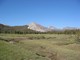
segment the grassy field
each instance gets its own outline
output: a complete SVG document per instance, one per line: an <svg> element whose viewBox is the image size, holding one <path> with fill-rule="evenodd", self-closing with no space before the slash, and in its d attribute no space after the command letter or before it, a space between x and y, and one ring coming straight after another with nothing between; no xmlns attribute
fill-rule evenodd
<svg viewBox="0 0 80 60"><path fill-rule="evenodd" d="M60 35L56 34L21 34L23 35L15 34L0 34L0 60L80 60L80 44L76 42L76 37L75 35L71 35L59 34Z"/></svg>

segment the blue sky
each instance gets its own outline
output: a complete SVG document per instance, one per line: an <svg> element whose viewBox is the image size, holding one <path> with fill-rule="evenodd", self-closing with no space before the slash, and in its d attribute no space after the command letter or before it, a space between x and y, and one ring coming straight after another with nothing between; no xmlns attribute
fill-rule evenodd
<svg viewBox="0 0 80 60"><path fill-rule="evenodd" d="M35 22L40 24L44 26L54 26L60 28L67 27L65 26L74 27L80 27L80 0L0 0L0 23L9 25L13 26L18 25L23 25L28 24L32 22Z"/></svg>

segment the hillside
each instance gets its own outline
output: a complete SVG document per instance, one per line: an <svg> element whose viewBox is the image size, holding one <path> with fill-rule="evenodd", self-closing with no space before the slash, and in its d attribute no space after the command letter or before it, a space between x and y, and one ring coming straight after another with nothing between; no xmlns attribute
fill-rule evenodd
<svg viewBox="0 0 80 60"><path fill-rule="evenodd" d="M2 24L0 24L0 33L22 33L20 34L25 33L32 33L36 31L29 29L28 30L28 25L20 26L9 26Z"/></svg>

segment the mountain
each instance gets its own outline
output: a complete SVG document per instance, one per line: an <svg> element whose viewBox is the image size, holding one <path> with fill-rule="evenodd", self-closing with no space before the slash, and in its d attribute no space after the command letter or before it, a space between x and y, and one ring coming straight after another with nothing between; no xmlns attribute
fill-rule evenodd
<svg viewBox="0 0 80 60"><path fill-rule="evenodd" d="M56 32L54 31L59 32L64 31L69 30L67 31L74 30L78 29L77 30L79 29L80 30L79 28L71 27L66 27L62 29L59 29L52 26L48 27L45 27L39 24L32 22L32 23L28 25L18 26L12 26L1 24L0 25L0 33L21 33L19 34L28 33L37 33L50 32Z"/></svg>
<svg viewBox="0 0 80 60"><path fill-rule="evenodd" d="M32 23L28 25L18 26L10 26L2 24L0 24L0 32L5 32L5 31L9 32L13 32L17 31L22 32L46 32L51 31L58 30L58 29L52 26L48 27L45 27L39 24L32 22Z"/></svg>
<svg viewBox="0 0 80 60"><path fill-rule="evenodd" d="M21 33L19 34L26 33L32 33L37 32L30 29L28 29L28 25L18 26L10 26L2 24L0 24L0 33Z"/></svg>
<svg viewBox="0 0 80 60"><path fill-rule="evenodd" d="M54 30L55 28L51 26L49 27L45 27L39 24L32 22L32 23L28 25L18 26L10 26L2 24L0 24L0 32L7 32L5 31L9 32L13 32L17 31L22 32L45 32Z"/></svg>
<svg viewBox="0 0 80 60"><path fill-rule="evenodd" d="M36 23L32 22L32 23L28 25L28 29L35 30L35 31L44 32L48 31L48 28Z"/></svg>
<svg viewBox="0 0 80 60"><path fill-rule="evenodd" d="M28 26L27 25L25 26L10 26L2 24L0 24L0 30L18 30L16 31L20 30L19 31L27 29Z"/></svg>
<svg viewBox="0 0 80 60"><path fill-rule="evenodd" d="M47 27L50 29L57 29L55 27L51 26Z"/></svg>
<svg viewBox="0 0 80 60"><path fill-rule="evenodd" d="M80 29L80 28L72 27L64 27L63 30L73 30Z"/></svg>
<svg viewBox="0 0 80 60"><path fill-rule="evenodd" d="M48 29L48 31L57 31L61 30L61 29L51 26L49 26Z"/></svg>

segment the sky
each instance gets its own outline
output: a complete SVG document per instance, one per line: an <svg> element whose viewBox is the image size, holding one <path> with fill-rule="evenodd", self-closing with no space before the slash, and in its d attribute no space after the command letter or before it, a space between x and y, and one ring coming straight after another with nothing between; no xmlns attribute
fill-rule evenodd
<svg viewBox="0 0 80 60"><path fill-rule="evenodd" d="M29 24L33 22L35 22L42 25L47 27L48 26L53 26L58 28L69 27L80 27L80 0L0 0L0 23L3 24L14 26L19 25L24 25Z"/></svg>

